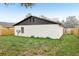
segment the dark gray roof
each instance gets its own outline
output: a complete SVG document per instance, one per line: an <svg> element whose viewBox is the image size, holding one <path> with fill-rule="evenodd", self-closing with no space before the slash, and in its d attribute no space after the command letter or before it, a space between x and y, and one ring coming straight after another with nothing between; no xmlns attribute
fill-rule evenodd
<svg viewBox="0 0 79 59"><path fill-rule="evenodd" d="M28 18L32 17L40 19L45 21L46 22L50 23L51 24L57 24L61 25L61 23L49 20L50 19L46 19L34 16L31 15L31 16L26 17L26 18L19 22L15 24L14 25L14 26L18 25L23 22L27 20Z"/></svg>
<svg viewBox="0 0 79 59"><path fill-rule="evenodd" d="M0 22L0 25L6 27L13 27L14 23L2 22Z"/></svg>

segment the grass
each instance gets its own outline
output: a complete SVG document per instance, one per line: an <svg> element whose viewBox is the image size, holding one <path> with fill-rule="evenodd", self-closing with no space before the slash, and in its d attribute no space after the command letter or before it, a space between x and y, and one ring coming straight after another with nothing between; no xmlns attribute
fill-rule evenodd
<svg viewBox="0 0 79 59"><path fill-rule="evenodd" d="M58 40L47 38L36 38L32 37L28 38L30 37L25 37L11 36L0 36L0 55L3 56L19 56L22 55L20 56L31 55L29 56L33 55L32 56L40 55L44 56L42 55L47 56L76 56L74 55L79 56L79 37L77 37L73 35L64 35L63 37Z"/></svg>

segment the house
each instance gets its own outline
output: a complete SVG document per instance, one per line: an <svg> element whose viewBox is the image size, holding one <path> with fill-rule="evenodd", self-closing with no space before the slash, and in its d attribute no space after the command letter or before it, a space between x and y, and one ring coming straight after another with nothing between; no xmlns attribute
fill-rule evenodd
<svg viewBox="0 0 79 59"><path fill-rule="evenodd" d="M13 25L13 23L1 22L0 23L0 35L10 35L14 34L14 29L12 25Z"/></svg>
<svg viewBox="0 0 79 59"><path fill-rule="evenodd" d="M42 18L34 16L28 16L28 17L19 22L15 24L14 23L15 31L15 35L17 36L21 36L32 37L30 36L39 37L43 37L44 38L49 37L55 39L59 39L63 34L63 28L61 24L62 23L51 21L47 19Z"/></svg>

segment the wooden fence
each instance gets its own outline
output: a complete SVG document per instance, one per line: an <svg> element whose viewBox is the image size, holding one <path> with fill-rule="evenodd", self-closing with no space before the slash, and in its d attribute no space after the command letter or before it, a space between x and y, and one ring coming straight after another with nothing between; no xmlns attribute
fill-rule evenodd
<svg viewBox="0 0 79 59"><path fill-rule="evenodd" d="M64 30L64 34L73 34L77 36L79 36L79 28L65 28Z"/></svg>
<svg viewBox="0 0 79 59"><path fill-rule="evenodd" d="M1 31L1 35L14 35L14 28L2 28L0 31Z"/></svg>

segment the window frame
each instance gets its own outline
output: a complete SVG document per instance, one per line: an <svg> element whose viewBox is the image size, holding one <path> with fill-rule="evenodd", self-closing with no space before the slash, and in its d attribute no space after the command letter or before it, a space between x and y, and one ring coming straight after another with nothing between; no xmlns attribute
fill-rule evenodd
<svg viewBox="0 0 79 59"><path fill-rule="evenodd" d="M21 33L24 33L24 27L21 27Z"/></svg>

